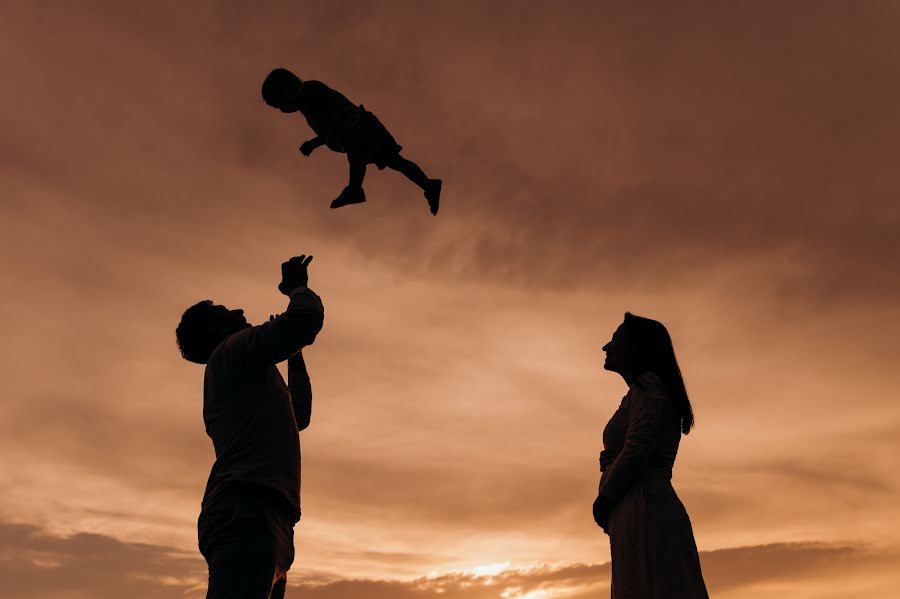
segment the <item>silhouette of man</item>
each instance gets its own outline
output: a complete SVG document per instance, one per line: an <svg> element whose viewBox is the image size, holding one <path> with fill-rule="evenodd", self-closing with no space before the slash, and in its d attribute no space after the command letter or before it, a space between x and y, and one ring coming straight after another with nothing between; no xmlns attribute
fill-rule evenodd
<svg viewBox="0 0 900 599"><path fill-rule="evenodd" d="M313 343L324 322L324 310L320 298L307 287L307 268L313 256L297 256L282 264L282 281L277 288L291 299L286 312L258 326L248 325L242 310L230 310L207 299L186 310L176 330L177 343L184 359L205 365L203 420L214 446L216 459L209 476L198 521L199 547L209 566L208 599L281 599L284 595L287 572L294 560L293 529L300 516L300 448L298 431L305 429L310 422L312 390L300 348ZM284 381L275 364L288 360L288 385Z"/></svg>
<svg viewBox="0 0 900 599"><path fill-rule="evenodd" d="M290 71L279 68L270 72L262 86L262 97L267 104L286 113L301 112L317 136L300 145L300 152L308 157L314 150L323 145L336 152L347 154L349 165L349 183L331 204L331 208L365 202L365 194L362 186L368 164L374 164L381 170L388 167L401 173L422 189L432 214L438 213L442 180L429 179L417 164L399 155L402 148L375 115L368 111L362 105L356 106L344 96L321 82L313 80L303 81Z"/></svg>

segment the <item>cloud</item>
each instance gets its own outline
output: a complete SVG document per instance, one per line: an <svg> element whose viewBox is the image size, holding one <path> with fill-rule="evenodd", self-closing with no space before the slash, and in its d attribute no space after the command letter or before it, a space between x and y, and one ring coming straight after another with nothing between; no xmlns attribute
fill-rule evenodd
<svg viewBox="0 0 900 599"><path fill-rule="evenodd" d="M201 597L205 583L205 564L197 554L187 554L166 546L129 542L98 534L80 533L65 537L53 536L32 525L4 523L0 524L0 579L4 596L22 599L133 597L137 599L174 596ZM527 597L584 597L608 592L610 564L541 565L522 568L502 564L481 573L463 572L436 573L412 579L357 579L347 576L329 580L311 578L300 559L289 576L290 592L314 599L352 599L357 597L407 599L439 597L446 599L517 599ZM845 576L858 571L889 568L893 554L853 544L781 543L759 546L732 548L700 553L705 576L711 595L727 597L731 591L774 581L790 581L797 590L821 577L833 577L837 565Z"/></svg>
<svg viewBox="0 0 900 599"><path fill-rule="evenodd" d="M195 556L164 546L123 541L99 534L80 533L67 537L52 536L29 524L0 523L0 595L18 599L36 599L67 598L76 599L126 597L137 599L180 596L205 581L204 564Z"/></svg>
<svg viewBox="0 0 900 599"><path fill-rule="evenodd" d="M317 599L350 599L356 597L375 597L469 599L544 597L577 598L602 596L609 592L610 565L605 564L546 565L523 569L508 569L491 576L462 573L439 574L407 581L369 580L338 580L326 583L300 584L295 587L306 597ZM859 545L810 543L778 543L766 545L725 549L701 553L701 561L710 596L729 597L733 593L767 584L787 583L794 593L804 593L806 588L816 588L821 578L828 578L831 585L841 585L840 576L871 575L890 572L894 551L880 552ZM889 590L889 585L882 585L882 590ZM839 567L840 575L834 570Z"/></svg>
<svg viewBox="0 0 900 599"><path fill-rule="evenodd" d="M540 283L595 288L609 284L659 289L726 272L732 282L751 280L785 302L888 301L900 292L889 271L900 250L893 234L900 216L890 199L900 186L893 164L900 87L881 75L893 66L895 47L886 7L862 7L849 12L839 3L819 5L814 16L800 6L728 11L712 5L691 8L574 5L568 12L533 3L511 24L504 8L469 5L420 9L375 3L357 11L349 21L315 2L277 4L253 15L196 5L172 18L164 7L133 11L81 10L59 32L59 44L79 50L64 57L55 45L43 46L33 58L50 71L32 70L24 60L10 65L31 95L8 99L9 165L41 164L29 171L78 193L80 202L116 216L120 226L139 213L145 226L171 213L167 226L189 231L209 218L226 227L239 223L273 231L299 230L339 240L361 260L391 260L395 271L418 277L475 277L528 287ZM344 158L325 154L303 161L295 152L306 125L265 109L258 97L259 80L274 63L283 63L329 82L382 115L416 160L446 179L445 210L439 220L427 220L420 194L396 175L372 172L369 205L337 214L322 208L346 178ZM15 20L27 28L59 25L66 5L56 5L54 12L20 8ZM57 85L71 90L64 129L48 118ZM158 22L167 22L167 42L155 38ZM804 44L797 44L796 28L804 28Z"/></svg>

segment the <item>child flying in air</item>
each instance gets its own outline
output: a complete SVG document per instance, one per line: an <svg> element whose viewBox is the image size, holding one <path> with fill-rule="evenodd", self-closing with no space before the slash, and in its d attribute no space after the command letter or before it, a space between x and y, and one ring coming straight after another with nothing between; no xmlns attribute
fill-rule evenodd
<svg viewBox="0 0 900 599"><path fill-rule="evenodd" d="M303 81L287 69L279 68L269 73L262 85L262 97L267 104L286 113L300 112L317 136L300 145L300 152L307 157L317 148L324 145L333 151L347 154L349 165L349 183L331 204L331 209L367 201L362 185L367 164L374 164L381 170L388 167L401 173L422 189L432 214L438 213L442 180L429 179L416 164L400 155L401 147L376 116L360 105L356 106L340 93L315 80Z"/></svg>

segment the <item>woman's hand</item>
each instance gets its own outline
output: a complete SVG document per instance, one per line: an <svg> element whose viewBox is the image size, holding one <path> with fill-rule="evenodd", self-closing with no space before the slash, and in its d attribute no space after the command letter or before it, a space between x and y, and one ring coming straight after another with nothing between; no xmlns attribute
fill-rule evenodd
<svg viewBox="0 0 900 599"><path fill-rule="evenodd" d="M593 516L596 524L603 529L604 533L608 534L609 515L611 507L609 500L604 495L600 494L595 500L593 504Z"/></svg>
<svg viewBox="0 0 900 599"><path fill-rule="evenodd" d="M614 462L618 454L618 452L611 449L605 449L601 451L599 458L600 471L603 472Z"/></svg>

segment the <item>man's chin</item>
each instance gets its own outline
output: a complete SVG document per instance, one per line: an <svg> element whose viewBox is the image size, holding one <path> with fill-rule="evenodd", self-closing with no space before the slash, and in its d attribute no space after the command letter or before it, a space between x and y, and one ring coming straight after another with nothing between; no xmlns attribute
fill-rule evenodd
<svg viewBox="0 0 900 599"><path fill-rule="evenodd" d="M234 323L233 327L231 330L230 335L235 333L252 327L252 325L246 322L241 323Z"/></svg>

